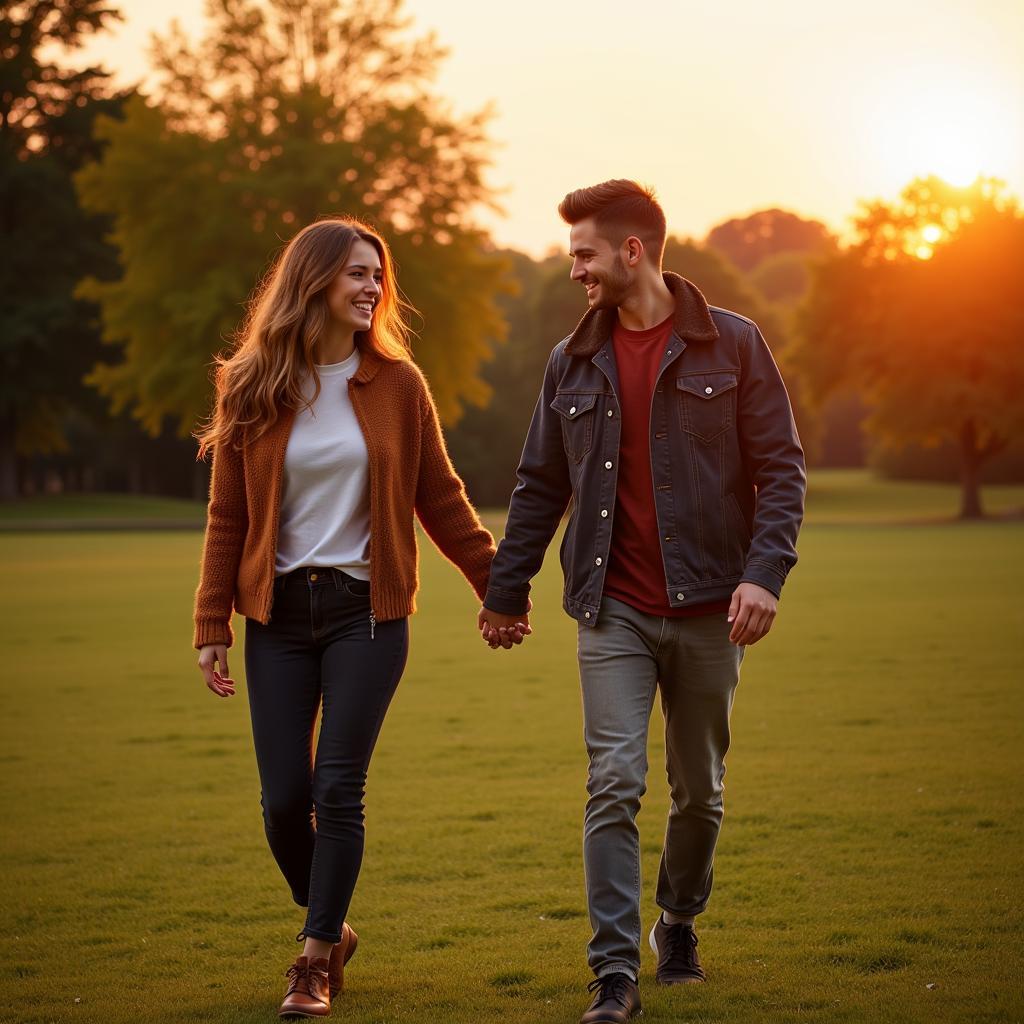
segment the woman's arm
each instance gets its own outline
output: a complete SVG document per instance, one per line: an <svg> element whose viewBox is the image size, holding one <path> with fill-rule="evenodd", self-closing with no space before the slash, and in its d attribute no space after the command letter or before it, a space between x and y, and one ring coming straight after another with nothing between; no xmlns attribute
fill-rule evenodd
<svg viewBox="0 0 1024 1024"><path fill-rule="evenodd" d="M420 462L415 500L415 511L426 532L442 554L458 567L481 600L485 596L491 561L495 552L493 537L482 525L448 456L436 410L425 380L420 398L421 440Z"/></svg>
<svg viewBox="0 0 1024 1024"><path fill-rule="evenodd" d="M194 645L197 649L214 644L230 647L233 642L231 622L238 568L248 527L248 519L242 454L229 443L220 443L214 451L209 504L199 586L196 593L194 614L195 626Z"/></svg>

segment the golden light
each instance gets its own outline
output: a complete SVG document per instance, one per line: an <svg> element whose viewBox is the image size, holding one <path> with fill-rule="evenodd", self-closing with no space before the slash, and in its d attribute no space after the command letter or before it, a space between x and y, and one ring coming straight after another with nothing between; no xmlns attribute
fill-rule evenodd
<svg viewBox="0 0 1024 1024"><path fill-rule="evenodd" d="M936 245L945 234L943 228L936 224L927 224L918 231L911 232L904 243L904 251L922 260L931 259L934 254Z"/></svg>
<svg viewBox="0 0 1024 1024"><path fill-rule="evenodd" d="M1017 140L1007 126L1014 123L1013 105L999 85L965 69L919 65L875 82L876 92L866 133L868 145L896 189L915 177L935 174L954 186L968 186L980 175L1004 176L1015 164Z"/></svg>

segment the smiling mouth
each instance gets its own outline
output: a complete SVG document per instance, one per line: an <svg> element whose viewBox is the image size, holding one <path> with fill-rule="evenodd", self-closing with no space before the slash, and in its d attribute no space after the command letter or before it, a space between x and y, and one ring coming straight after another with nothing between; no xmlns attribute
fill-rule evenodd
<svg viewBox="0 0 1024 1024"><path fill-rule="evenodd" d="M374 308L374 303L367 301L359 301L352 304L361 311L371 316Z"/></svg>

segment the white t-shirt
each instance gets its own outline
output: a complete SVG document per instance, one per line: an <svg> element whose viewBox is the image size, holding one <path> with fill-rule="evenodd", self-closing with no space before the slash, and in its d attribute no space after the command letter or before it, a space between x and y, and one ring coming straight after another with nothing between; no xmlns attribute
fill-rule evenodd
<svg viewBox="0 0 1024 1024"><path fill-rule="evenodd" d="M367 447L348 394L348 379L357 372L361 357L358 349L341 363L316 367L322 390L311 408L298 411L286 449L275 574L281 575L301 566L338 567L358 579L369 580L369 471ZM304 382L304 396L311 399L316 385L312 376Z"/></svg>

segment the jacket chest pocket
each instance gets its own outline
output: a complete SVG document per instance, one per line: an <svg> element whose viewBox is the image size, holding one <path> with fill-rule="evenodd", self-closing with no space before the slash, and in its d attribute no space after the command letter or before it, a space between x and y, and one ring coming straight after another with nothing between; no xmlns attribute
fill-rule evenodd
<svg viewBox="0 0 1024 1024"><path fill-rule="evenodd" d="M581 461L589 452L593 443L596 394L581 394L565 393L556 395L551 404L552 410L559 414L562 426L564 448L568 456L575 462Z"/></svg>
<svg viewBox="0 0 1024 1024"><path fill-rule="evenodd" d="M702 374L693 374L676 378L678 416L681 429L707 443L734 426L738 378L736 373L731 371L716 371Z"/></svg>

